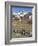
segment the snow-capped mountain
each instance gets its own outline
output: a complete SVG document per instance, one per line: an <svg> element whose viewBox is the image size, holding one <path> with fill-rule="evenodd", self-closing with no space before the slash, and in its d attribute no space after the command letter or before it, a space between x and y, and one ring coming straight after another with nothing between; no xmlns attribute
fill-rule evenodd
<svg viewBox="0 0 38 46"><path fill-rule="evenodd" d="M18 12L19 13L14 12L11 14L16 15L24 15L29 13L27 12L22 12L24 13Z"/></svg>
<svg viewBox="0 0 38 46"><path fill-rule="evenodd" d="M19 13L21 12L17 13L13 12L12 14L14 17L13 16L14 20L16 18L20 19L22 16L22 18L28 16L30 20L32 17L31 15L33 14L30 12L25 12Z"/></svg>
<svg viewBox="0 0 38 46"><path fill-rule="evenodd" d="M29 15L28 16L33 14L29 12L19 12L17 13L13 12L12 14L16 16L17 17L21 17L19 16L24 17L25 15Z"/></svg>

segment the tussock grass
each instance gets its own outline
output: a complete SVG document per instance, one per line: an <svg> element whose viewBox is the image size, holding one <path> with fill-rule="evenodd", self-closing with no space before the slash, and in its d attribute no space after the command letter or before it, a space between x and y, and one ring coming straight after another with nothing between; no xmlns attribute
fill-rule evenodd
<svg viewBox="0 0 38 46"><path fill-rule="evenodd" d="M14 30L14 31L18 29L19 29L20 32L20 29L24 29L25 31L32 32L32 24L27 23L28 20L20 20L22 21L17 20L13 20L12 25L12 29L15 29ZM23 38L27 36L22 35L19 33L20 34L13 32L13 30L12 31L12 37L15 38Z"/></svg>
<svg viewBox="0 0 38 46"><path fill-rule="evenodd" d="M22 20L21 22L18 20L14 20L12 23L13 30L14 29L23 29L27 31L32 31L32 24L27 23L27 21L26 20Z"/></svg>

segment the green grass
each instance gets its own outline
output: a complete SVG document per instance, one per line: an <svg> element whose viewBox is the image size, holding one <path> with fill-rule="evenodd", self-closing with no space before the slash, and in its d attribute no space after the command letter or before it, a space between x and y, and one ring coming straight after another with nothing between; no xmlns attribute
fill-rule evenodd
<svg viewBox="0 0 38 46"><path fill-rule="evenodd" d="M15 38L24 38L25 36L18 33L16 33L12 32L12 37Z"/></svg>

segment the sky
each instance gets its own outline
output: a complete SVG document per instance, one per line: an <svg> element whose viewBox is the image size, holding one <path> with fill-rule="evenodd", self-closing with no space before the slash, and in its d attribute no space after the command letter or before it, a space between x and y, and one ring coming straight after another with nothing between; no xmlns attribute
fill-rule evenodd
<svg viewBox="0 0 38 46"><path fill-rule="evenodd" d="M27 8L29 7L12 7L11 9L13 14L14 11L15 13L22 12L22 11L25 12L32 12L32 8L31 7Z"/></svg>

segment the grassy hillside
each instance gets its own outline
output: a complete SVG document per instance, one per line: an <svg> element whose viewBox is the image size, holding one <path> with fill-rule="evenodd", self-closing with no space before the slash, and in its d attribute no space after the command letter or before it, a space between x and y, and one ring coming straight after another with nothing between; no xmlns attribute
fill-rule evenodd
<svg viewBox="0 0 38 46"><path fill-rule="evenodd" d="M24 29L25 31L32 32L32 24L29 24L27 21L29 20L24 20L22 19L21 21L17 20L14 20L12 23L12 29L13 29L15 30L19 29L20 32L20 29ZM19 38L22 37L27 37L18 33L14 33L13 30L12 31L12 37L18 38L19 36ZM18 35L18 36L17 37L17 35Z"/></svg>

